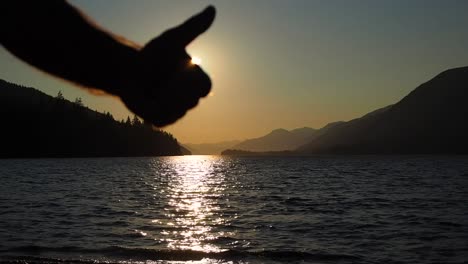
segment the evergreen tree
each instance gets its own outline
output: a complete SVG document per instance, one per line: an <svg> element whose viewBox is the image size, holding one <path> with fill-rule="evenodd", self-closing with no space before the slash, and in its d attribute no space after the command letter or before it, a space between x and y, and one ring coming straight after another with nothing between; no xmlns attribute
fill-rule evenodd
<svg viewBox="0 0 468 264"><path fill-rule="evenodd" d="M132 125L136 127L141 126L142 124L142 123L139 118L135 115L134 116L132 120Z"/></svg>
<svg viewBox="0 0 468 264"><path fill-rule="evenodd" d="M84 105L81 97L77 97L74 102L75 104L79 106L84 107Z"/></svg>
<svg viewBox="0 0 468 264"><path fill-rule="evenodd" d="M109 121L115 121L115 120L111 113L109 112L105 112L105 119Z"/></svg>
<svg viewBox="0 0 468 264"><path fill-rule="evenodd" d="M60 100L65 100L65 99L61 91L60 89L56 97L56 98Z"/></svg>
<svg viewBox="0 0 468 264"><path fill-rule="evenodd" d="M131 120L129 116L127 116L127 120L125 121L125 125L129 126L133 125L132 124Z"/></svg>

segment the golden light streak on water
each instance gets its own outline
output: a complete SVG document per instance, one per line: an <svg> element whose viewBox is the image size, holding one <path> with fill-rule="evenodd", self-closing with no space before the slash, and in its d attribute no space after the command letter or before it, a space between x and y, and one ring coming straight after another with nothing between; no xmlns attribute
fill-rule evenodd
<svg viewBox="0 0 468 264"><path fill-rule="evenodd" d="M213 230L213 226L220 225L225 225L227 220L222 217L220 213L221 209L217 204L217 199L222 198L225 187L224 180L224 174L215 171L215 167L224 161L220 158L215 156L181 156L168 158L167 179L168 184L167 191L158 195L164 195L167 199L167 203L165 209L166 220L156 219L151 222L162 223L167 227L160 234L168 244L168 248L173 249L190 250L208 252L220 252L225 250L205 242L216 239L222 234Z"/></svg>

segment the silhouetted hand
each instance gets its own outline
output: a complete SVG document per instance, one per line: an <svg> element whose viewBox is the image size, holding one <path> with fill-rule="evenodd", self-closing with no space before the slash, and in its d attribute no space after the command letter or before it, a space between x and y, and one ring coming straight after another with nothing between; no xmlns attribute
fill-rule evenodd
<svg viewBox="0 0 468 264"><path fill-rule="evenodd" d="M207 74L197 65L191 63L191 58L185 50L186 46L210 27L215 17L215 8L211 6L182 24L165 32L145 45L138 55L135 67L132 71L133 76L129 80L128 87L119 92L120 97L128 108L141 117L159 127L171 124L183 116L190 109L196 106L200 98L207 96L211 89L211 81Z"/></svg>
<svg viewBox="0 0 468 264"><path fill-rule="evenodd" d="M187 45L211 26L215 17L215 8L211 6L179 26L167 31L143 47L101 28L87 19L81 11L65 1L27 1L27 9L23 1L0 1L0 6L2 11L0 41L3 46L20 59L46 72L87 88L96 89L119 96L129 109L141 117L157 126L163 126L173 123L197 104L200 98L206 96L211 88L211 81L200 67L191 63L191 58L184 49Z"/></svg>

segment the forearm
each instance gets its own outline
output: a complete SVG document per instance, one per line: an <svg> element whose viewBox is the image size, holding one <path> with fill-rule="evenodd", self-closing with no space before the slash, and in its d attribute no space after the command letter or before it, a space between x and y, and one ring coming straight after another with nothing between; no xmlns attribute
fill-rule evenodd
<svg viewBox="0 0 468 264"><path fill-rule="evenodd" d="M134 68L139 47L117 38L92 24L76 9L64 1L54 0L34 0L30 1L12 0L5 0L0 5L3 11L1 41L2 45L19 58L44 71L86 87L100 89L113 94L119 94Z"/></svg>

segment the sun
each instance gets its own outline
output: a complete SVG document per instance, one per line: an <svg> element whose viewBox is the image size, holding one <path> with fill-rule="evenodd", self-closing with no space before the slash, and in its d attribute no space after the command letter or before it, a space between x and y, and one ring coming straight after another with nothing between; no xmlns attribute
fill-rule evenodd
<svg viewBox="0 0 468 264"><path fill-rule="evenodd" d="M202 59L198 57L194 56L193 58L192 56L191 62L192 64L199 65L202 63Z"/></svg>

